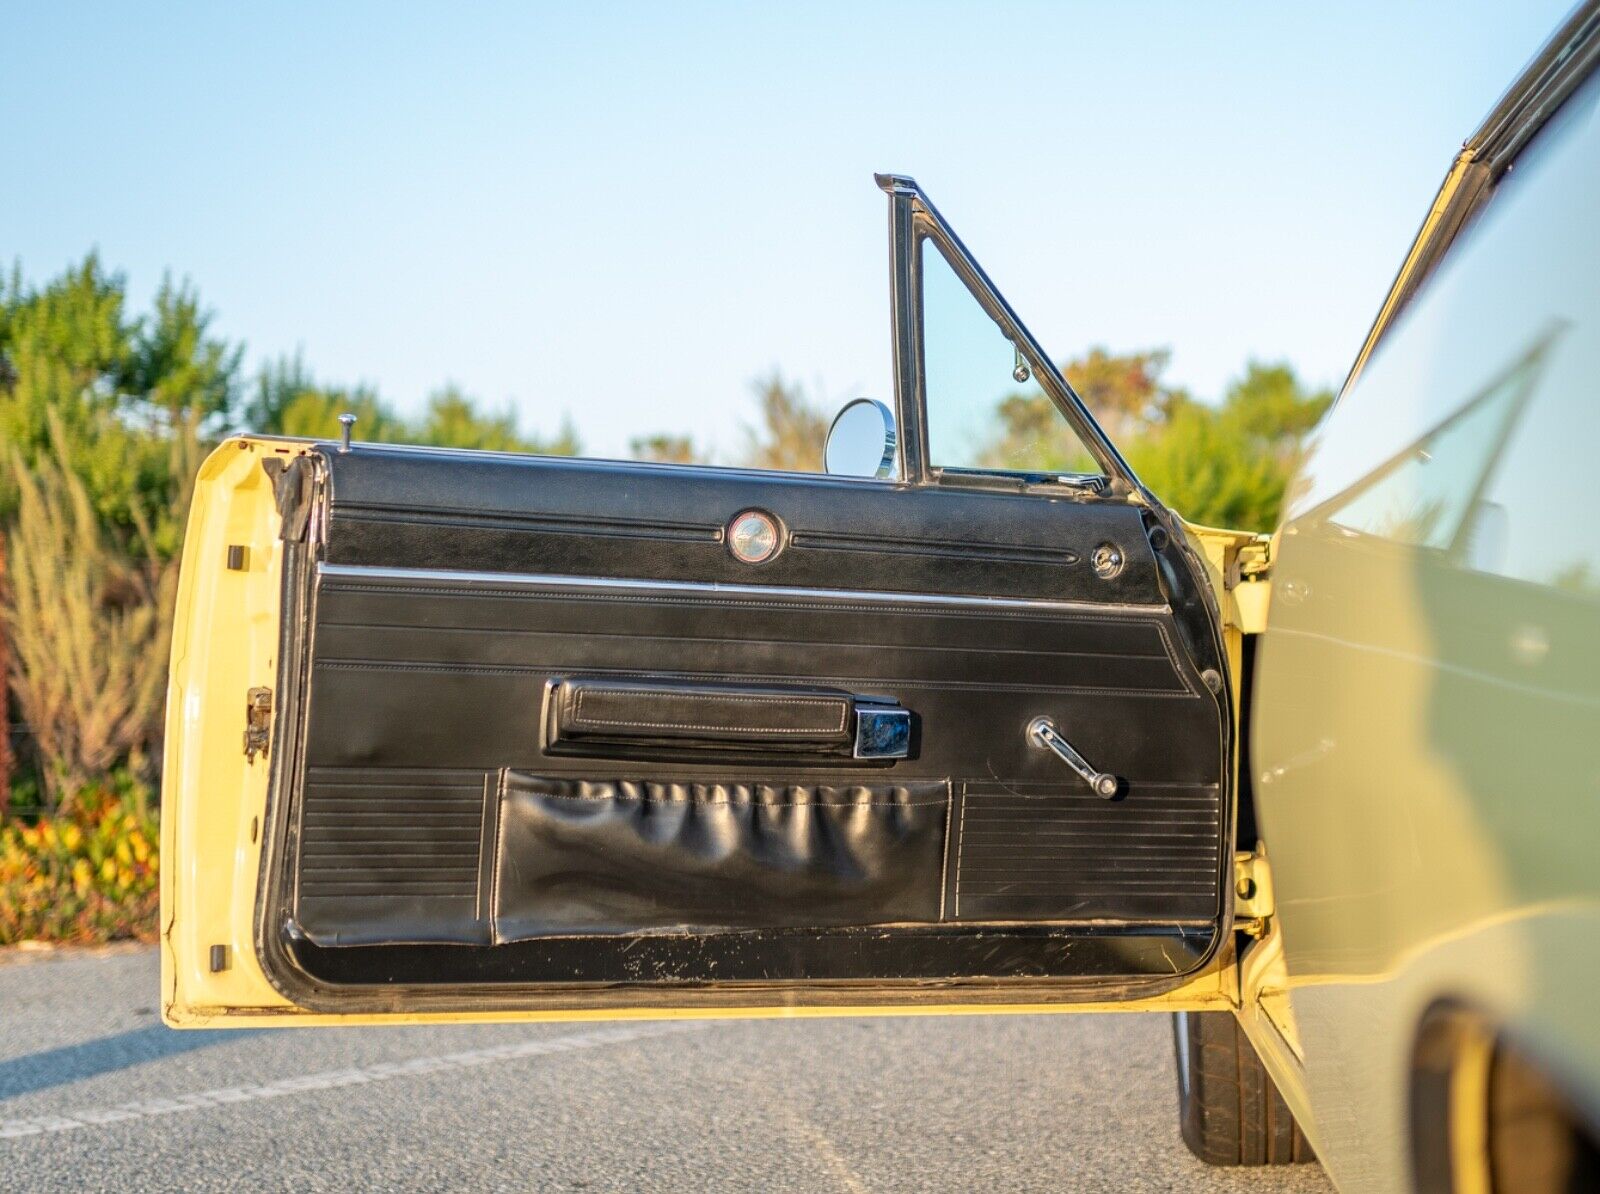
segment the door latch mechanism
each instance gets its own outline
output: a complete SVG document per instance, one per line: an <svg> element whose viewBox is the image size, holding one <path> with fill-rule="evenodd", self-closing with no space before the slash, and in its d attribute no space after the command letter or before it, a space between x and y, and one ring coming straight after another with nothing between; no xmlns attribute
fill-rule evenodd
<svg viewBox="0 0 1600 1194"><path fill-rule="evenodd" d="M1031 744L1052 753L1089 784L1090 788L1098 795L1106 799L1115 798L1123 784L1117 776L1094 769L1074 747L1062 736L1054 722L1046 717L1037 717L1027 726L1027 737Z"/></svg>
<svg viewBox="0 0 1600 1194"><path fill-rule="evenodd" d="M257 752L265 756L269 745L273 690L267 687L251 687L247 693L246 728L244 732L244 751L247 762L253 762Z"/></svg>

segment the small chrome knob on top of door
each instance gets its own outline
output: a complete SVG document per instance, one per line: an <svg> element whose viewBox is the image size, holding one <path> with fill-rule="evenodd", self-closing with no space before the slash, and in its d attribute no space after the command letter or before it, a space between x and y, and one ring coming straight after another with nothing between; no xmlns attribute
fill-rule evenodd
<svg viewBox="0 0 1600 1194"><path fill-rule="evenodd" d="M1122 785L1118 776L1095 770L1063 736L1051 718L1041 716L1031 720L1025 732L1030 743L1039 748L1048 750L1086 781L1097 795L1109 799L1117 795Z"/></svg>

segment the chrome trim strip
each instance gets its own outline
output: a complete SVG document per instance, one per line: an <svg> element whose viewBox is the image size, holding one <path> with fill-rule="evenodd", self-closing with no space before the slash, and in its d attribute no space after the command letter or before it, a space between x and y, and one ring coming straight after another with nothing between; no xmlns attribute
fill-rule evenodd
<svg viewBox="0 0 1600 1194"><path fill-rule="evenodd" d="M376 579L446 585L495 585L503 587L582 588L636 591L655 590L743 597L797 598L881 603L930 605L985 610L1032 610L1088 613L1103 612L1160 615L1170 612L1166 604L1121 604L1004 597L911 593L647 579L405 568L320 563L317 575L331 579Z"/></svg>
<svg viewBox="0 0 1600 1194"><path fill-rule="evenodd" d="M365 455L388 454L455 459L481 459L583 470L639 470L657 472L706 473L831 484L868 483L891 487L903 484L898 478L849 477L801 470L762 469L748 466L707 463L685 464L602 456L554 456L507 450L442 447L428 445L362 441L353 441L352 453ZM326 448L331 452L338 447L338 441L273 435L249 432L229 438L246 438L302 445L309 449Z"/></svg>

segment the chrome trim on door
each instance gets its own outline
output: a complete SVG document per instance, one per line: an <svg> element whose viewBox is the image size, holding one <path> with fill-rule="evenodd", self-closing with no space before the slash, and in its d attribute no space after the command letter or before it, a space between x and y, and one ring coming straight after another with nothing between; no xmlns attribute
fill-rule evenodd
<svg viewBox="0 0 1600 1194"><path fill-rule="evenodd" d="M1056 364L1031 333L915 179L904 175L874 174L875 182L890 200L892 285L897 400L903 427L902 450L906 480L926 484L933 466L927 457L926 384L923 345L920 242L931 238L955 273L1031 367L1038 382L1108 476L1116 493L1135 492L1157 505Z"/></svg>
<svg viewBox="0 0 1600 1194"><path fill-rule="evenodd" d="M798 587L768 585L522 573L403 568L322 563L318 567L318 577L348 580L375 579L443 585L600 589L634 591L651 590L749 597L943 606L972 610L1035 610L1045 612L1119 613L1157 615L1168 613L1167 605L1061 601L1040 599Z"/></svg>

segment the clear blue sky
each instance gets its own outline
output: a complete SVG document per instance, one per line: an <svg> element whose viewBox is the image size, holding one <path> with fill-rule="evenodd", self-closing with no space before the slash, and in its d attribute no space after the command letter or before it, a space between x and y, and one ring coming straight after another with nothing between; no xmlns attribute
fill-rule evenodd
<svg viewBox="0 0 1600 1194"><path fill-rule="evenodd" d="M1035 333L1061 358L1093 345L1172 347L1171 379L1214 397L1250 356L1290 359L1313 382L1340 380L1455 149L1566 10L1565 0L1419 4L915 4L677 5L10 5L0 17L0 258L39 281L96 247L144 302L166 269L196 282L224 334L246 341L250 364L299 349L321 380L371 383L407 411L447 380L547 431L570 413L590 452L617 455L635 433L684 430L731 452L751 411L750 378L778 366L828 403L889 390L885 216L873 169L916 174Z"/></svg>

